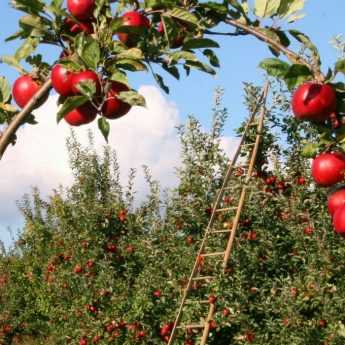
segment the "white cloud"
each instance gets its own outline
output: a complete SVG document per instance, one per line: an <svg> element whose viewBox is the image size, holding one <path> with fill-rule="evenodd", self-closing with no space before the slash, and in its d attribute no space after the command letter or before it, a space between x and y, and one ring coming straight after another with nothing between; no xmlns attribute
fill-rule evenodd
<svg viewBox="0 0 345 345"><path fill-rule="evenodd" d="M35 113L39 124L35 126L26 126L18 132L18 143L13 147L9 147L0 164L0 206L0 238L5 238L4 229L10 224L15 227L20 227L21 221L15 202L21 199L24 193L30 193L32 186L38 186L44 195L49 194L51 190L61 184L65 186L72 182L72 176L69 168L67 151L65 142L70 133L70 127L63 121L57 126L56 121L56 104L57 96L53 94L42 108L38 109ZM120 166L122 183L126 183L130 168L138 169L137 189L145 192L141 166L144 164L149 166L155 179L159 180L164 188L172 186L177 182L173 168L179 164L179 141L175 127L180 123L178 110L175 105L167 100L155 86L142 86L139 91L146 99L148 108L134 107L127 116L111 122L111 131L109 142L112 148L116 150ZM88 129L92 129L95 134L95 147L101 149L105 142L97 128L97 120L93 123L76 129L77 138L85 146L88 142ZM230 138L222 138L222 146L230 155L237 141Z"/></svg>

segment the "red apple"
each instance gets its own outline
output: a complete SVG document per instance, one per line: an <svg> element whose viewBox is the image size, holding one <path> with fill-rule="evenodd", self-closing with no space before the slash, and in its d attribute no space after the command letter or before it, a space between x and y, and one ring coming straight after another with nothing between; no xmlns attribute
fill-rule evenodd
<svg viewBox="0 0 345 345"><path fill-rule="evenodd" d="M331 86L327 84L320 84L313 82L309 82L303 84L297 88L293 95L292 100L292 109L294 114L297 119L302 120L310 120L320 122L324 121L328 119L331 113L335 112L336 108L336 96L335 92Z"/></svg>
<svg viewBox="0 0 345 345"><path fill-rule="evenodd" d="M217 297L214 295L210 295L208 298L208 303L211 304L215 304L217 300Z"/></svg>
<svg viewBox="0 0 345 345"><path fill-rule="evenodd" d="M143 14L137 11L130 11L125 13L122 17L122 22L123 26L130 26L135 27L150 28L150 22L147 17ZM128 46L133 46L136 44L140 37L136 34L132 33L123 33L120 32L117 34L120 41Z"/></svg>
<svg viewBox="0 0 345 345"><path fill-rule="evenodd" d="M41 86L32 76L28 75L23 75L16 80L13 86L12 93L15 101L19 107L24 108L27 104L37 92L40 88ZM36 106L35 108L39 107L42 103L43 102L39 102Z"/></svg>
<svg viewBox="0 0 345 345"><path fill-rule="evenodd" d="M312 165L312 175L316 183L322 186L330 186L336 184L344 179L345 165L345 157L342 153L338 152L331 152L329 153L323 153L318 156L313 160Z"/></svg>
<svg viewBox="0 0 345 345"><path fill-rule="evenodd" d="M345 237L345 205L338 207L333 216L333 224L335 232L336 232L342 236Z"/></svg>
<svg viewBox="0 0 345 345"><path fill-rule="evenodd" d="M91 21L81 21L77 22L75 21L71 18L66 18L64 21L65 24L71 33L76 34L81 32L85 32L86 34L90 34L94 33L94 29Z"/></svg>
<svg viewBox="0 0 345 345"><path fill-rule="evenodd" d="M304 234L308 236L312 235L314 231L314 228L312 226L308 226L304 228Z"/></svg>
<svg viewBox="0 0 345 345"><path fill-rule="evenodd" d="M297 184L300 185L305 185L306 181L304 177L303 176L299 176L296 181Z"/></svg>
<svg viewBox="0 0 345 345"><path fill-rule="evenodd" d="M222 315L225 317L229 316L231 313L229 309L225 307L222 312Z"/></svg>
<svg viewBox="0 0 345 345"><path fill-rule="evenodd" d="M128 113L131 108L131 106L117 98L117 94L123 91L129 91L129 88L125 84L117 82L112 82L111 87L107 94L107 98L102 108L102 115L109 119L115 119L119 118Z"/></svg>
<svg viewBox="0 0 345 345"><path fill-rule="evenodd" d="M340 206L345 205L345 188L341 188L336 191L328 196L327 207L328 205L328 210L331 216L333 216L335 212Z"/></svg>
<svg viewBox="0 0 345 345"><path fill-rule="evenodd" d="M159 290L157 290L153 292L153 296L157 297L155 298L160 298L161 296L161 291Z"/></svg>
<svg viewBox="0 0 345 345"><path fill-rule="evenodd" d="M77 264L74 268L74 273L79 274L83 272L82 266L79 264Z"/></svg>
<svg viewBox="0 0 345 345"><path fill-rule="evenodd" d="M79 341L79 345L87 345L88 343L87 339L84 337L82 337Z"/></svg>
<svg viewBox="0 0 345 345"><path fill-rule="evenodd" d="M95 0L67 0L67 7L69 11L76 19L81 20L85 20L92 16L94 8L95 8Z"/></svg>
<svg viewBox="0 0 345 345"><path fill-rule="evenodd" d="M66 114L64 118L66 122L72 126L78 126L92 122L96 117L97 115L97 110L90 104L92 103L87 103L83 105L74 109L70 112Z"/></svg>
<svg viewBox="0 0 345 345"><path fill-rule="evenodd" d="M115 253L117 252L117 246L115 244L111 243L107 243L106 245L106 249L108 252Z"/></svg>
<svg viewBox="0 0 345 345"><path fill-rule="evenodd" d="M56 92L65 97L71 96L73 94L72 89L72 82L73 72L69 71L63 66L59 64L56 64L52 69L51 73L51 77L52 85Z"/></svg>

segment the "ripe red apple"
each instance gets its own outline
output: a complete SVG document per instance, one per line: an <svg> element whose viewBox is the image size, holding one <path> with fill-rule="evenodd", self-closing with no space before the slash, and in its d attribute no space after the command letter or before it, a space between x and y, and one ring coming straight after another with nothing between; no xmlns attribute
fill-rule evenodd
<svg viewBox="0 0 345 345"><path fill-rule="evenodd" d="M129 254L133 254L135 250L134 246L130 245L129 244L126 248L126 252Z"/></svg>
<svg viewBox="0 0 345 345"><path fill-rule="evenodd" d="M129 88L125 84L117 82L112 82L111 87L107 94L107 98L102 108L102 112L103 116L109 119L115 119L119 118L128 113L131 108L131 106L117 98L117 94L123 91L129 91Z"/></svg>
<svg viewBox="0 0 345 345"><path fill-rule="evenodd" d="M97 110L90 104L92 103L87 103L83 105L74 109L70 112L66 114L64 118L66 122L72 126L78 126L92 122L96 117L97 115Z"/></svg>
<svg viewBox="0 0 345 345"><path fill-rule="evenodd" d="M296 181L297 184L300 185L305 185L306 181L304 177L303 176L299 176Z"/></svg>
<svg viewBox="0 0 345 345"><path fill-rule="evenodd" d="M292 109L294 114L297 119L302 120L310 120L320 122L327 120L332 112L335 112L336 108L336 96L335 92L331 86L327 84L320 84L313 82L309 82L303 84L297 88L293 95L292 100Z"/></svg>
<svg viewBox="0 0 345 345"><path fill-rule="evenodd" d="M194 241L193 236L187 236L186 241L187 245L191 246L192 244L193 246Z"/></svg>
<svg viewBox="0 0 345 345"><path fill-rule="evenodd" d="M313 160L312 165L312 175L316 183L322 186L330 186L336 184L344 179L345 165L345 157L342 153L338 152L331 152L329 153L323 153L318 156Z"/></svg>
<svg viewBox="0 0 345 345"><path fill-rule="evenodd" d="M13 328L12 327L10 324L5 324L2 329L4 334L8 334L12 333Z"/></svg>
<svg viewBox="0 0 345 345"><path fill-rule="evenodd" d="M245 334L245 337L246 341L249 341L247 342L252 343L253 342L255 338L255 334L253 332L249 331L248 330Z"/></svg>
<svg viewBox="0 0 345 345"><path fill-rule="evenodd" d="M32 98L37 92L40 89L41 85L30 75L24 75L20 77L14 82L14 83L12 91L13 97L15 101L19 107L24 108L25 106ZM39 102L36 106L35 108L39 107L43 102Z"/></svg>
<svg viewBox="0 0 345 345"><path fill-rule="evenodd" d="M81 32L85 32L86 34L90 34L94 33L94 29L91 21L81 21L77 22L75 21L71 18L66 18L64 21L65 24L71 33L76 34Z"/></svg>
<svg viewBox="0 0 345 345"><path fill-rule="evenodd" d="M137 334L137 338L140 339L144 338L146 336L146 332L144 331L139 331Z"/></svg>
<svg viewBox="0 0 345 345"><path fill-rule="evenodd" d="M155 298L160 298L161 296L161 291L159 290L157 290L153 292L153 296L157 297Z"/></svg>
<svg viewBox="0 0 345 345"><path fill-rule="evenodd" d="M208 298L208 303L211 304L215 304L217 300L217 297L214 295L210 295Z"/></svg>
<svg viewBox="0 0 345 345"><path fill-rule="evenodd" d="M229 309L225 307L224 306L222 313L223 317L226 317L230 315L231 313Z"/></svg>
<svg viewBox="0 0 345 345"><path fill-rule="evenodd" d="M59 64L56 64L52 69L51 73L51 77L52 85L56 92L57 92L62 96L67 97L72 95L73 94L72 89L72 82L73 72L68 71L65 67Z"/></svg>
<svg viewBox="0 0 345 345"><path fill-rule="evenodd" d="M87 339L84 337L82 337L79 341L79 345L87 345L88 343Z"/></svg>
<svg viewBox="0 0 345 345"><path fill-rule="evenodd" d="M174 324L175 323L167 323L162 326L160 330L160 334L162 337L170 335L171 332L173 328Z"/></svg>
<svg viewBox="0 0 345 345"><path fill-rule="evenodd" d="M335 232L336 232L342 236L345 237L345 205L338 207L333 216L333 224Z"/></svg>
<svg viewBox="0 0 345 345"><path fill-rule="evenodd" d="M345 205L345 188L341 188L336 191L328 196L327 207L328 205L328 210L331 216L333 216L335 212L340 206Z"/></svg>
<svg viewBox="0 0 345 345"><path fill-rule="evenodd" d="M95 335L93 338L92 343L94 344L98 344L102 338L100 335Z"/></svg>
<svg viewBox="0 0 345 345"><path fill-rule="evenodd" d="M78 88L79 83L89 81L94 83L96 88L96 95L98 95L101 91L101 86L100 82L99 77L96 72L95 72L91 70L85 70L85 71L74 73L71 81L72 85L72 89L73 93L77 95L81 93L80 92Z"/></svg>
<svg viewBox="0 0 345 345"><path fill-rule="evenodd" d="M86 262L86 266L90 269L94 267L94 260L90 260L92 259L89 260Z"/></svg>
<svg viewBox="0 0 345 345"><path fill-rule="evenodd" d="M117 246L115 244L111 243L107 243L106 245L106 249L108 252L115 253L117 252Z"/></svg>
<svg viewBox="0 0 345 345"><path fill-rule="evenodd" d="M313 227L309 225L310 226L305 227L304 230L304 234L308 236L312 235L314 231L314 228Z"/></svg>
<svg viewBox="0 0 345 345"><path fill-rule="evenodd" d="M85 20L92 16L94 8L95 8L95 0L67 0L67 7L69 11L76 19L81 20Z"/></svg>
<svg viewBox="0 0 345 345"><path fill-rule="evenodd" d="M82 266L79 264L77 264L74 268L74 270L73 268L74 273L79 274L83 272Z"/></svg>
<svg viewBox="0 0 345 345"><path fill-rule="evenodd" d="M195 342L191 339L186 339L184 343L184 345L195 345Z"/></svg>
<svg viewBox="0 0 345 345"><path fill-rule="evenodd" d="M130 26L135 27L150 28L150 22L148 18L143 14L137 11L130 11L125 13L122 17L122 22L123 26ZM138 41L140 37L137 34L120 32L117 34L120 41L128 46L134 46Z"/></svg>

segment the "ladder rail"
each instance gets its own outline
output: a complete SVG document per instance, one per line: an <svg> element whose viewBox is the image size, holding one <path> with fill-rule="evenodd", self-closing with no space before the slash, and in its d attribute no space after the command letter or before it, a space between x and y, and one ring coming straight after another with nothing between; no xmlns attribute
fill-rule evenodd
<svg viewBox="0 0 345 345"><path fill-rule="evenodd" d="M167 345L172 345L173 342L176 336L177 330L183 314L183 310L195 275L198 271L199 263L199 258L201 257L205 247L210 230L216 218L217 209L220 204L235 165L241 152L244 143L249 129L256 116L259 109L264 109L264 105L266 101L268 90L268 81L250 117L247 122L240 140L240 142L226 172L222 185L217 195L216 200L212 208L210 219L206 228L205 234L201 243L194 265L183 294L175 321ZM205 345L209 334L209 322L205 322L205 326L202 341L200 345ZM215 309L215 305L210 305L208 319L212 320ZM262 110L260 116L260 122L258 126L258 131L263 129L263 121L261 122L261 118L263 119L264 111ZM255 142L253 153L257 154L258 146ZM255 162L255 157L251 168L250 177L252 172ZM241 209L243 208L245 195L244 196ZM228 246L232 236L231 232ZM238 218L237 226L239 221L239 216ZM231 246L229 252L231 251ZM248 171L249 174L250 169Z"/></svg>
<svg viewBox="0 0 345 345"><path fill-rule="evenodd" d="M252 176L261 139L263 129L265 113L266 113L266 107L263 103L260 114L258 128L254 147L251 156L246 178L244 187L242 188L239 205L236 214L230 234L228 243L225 252L223 263L223 268L226 268L230 257L236 233L240 219L241 213L244 207L247 190L247 186ZM267 99L269 88L269 83L266 83L264 90L264 99Z"/></svg>

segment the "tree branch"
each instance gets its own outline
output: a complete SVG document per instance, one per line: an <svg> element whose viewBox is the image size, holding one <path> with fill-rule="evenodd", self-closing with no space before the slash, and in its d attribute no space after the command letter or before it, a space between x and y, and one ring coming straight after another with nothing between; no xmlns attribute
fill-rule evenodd
<svg viewBox="0 0 345 345"><path fill-rule="evenodd" d="M23 122L26 116L30 114L37 104L39 100L40 100L48 94L51 88L51 79L49 78L42 86L23 109L16 115L14 117L0 137L0 160L2 159L3 155L11 141L12 136L14 135Z"/></svg>
<svg viewBox="0 0 345 345"><path fill-rule="evenodd" d="M254 36L260 40L265 42L277 50L283 53L291 62L304 65L310 69L313 73L317 81L322 82L325 80L325 77L317 66L310 64L307 60L300 56L296 53L289 49L284 46L270 37L266 35L258 29L230 18L227 18L224 22L228 24L244 31Z"/></svg>

